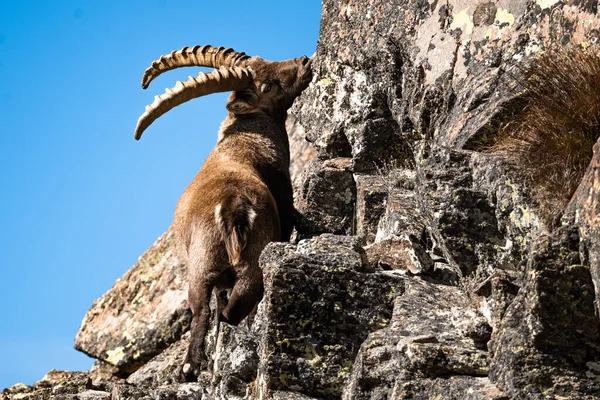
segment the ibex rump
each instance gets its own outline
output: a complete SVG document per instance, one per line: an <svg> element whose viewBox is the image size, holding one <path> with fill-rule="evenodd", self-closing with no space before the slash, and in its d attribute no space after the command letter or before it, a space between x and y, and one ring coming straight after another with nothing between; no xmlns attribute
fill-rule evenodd
<svg viewBox="0 0 600 400"><path fill-rule="evenodd" d="M247 316L262 297L263 291L262 273L258 264L259 254L270 241L289 240L293 227L293 201L289 170L290 155L285 123L287 112L294 100L308 85L312 77L311 62L306 56L275 63L236 52L231 49L197 46L176 51L154 62L144 75L142 85L145 89L153 78L165 71L182 66L206 66L220 68L207 74L201 73L158 96L139 119L135 134L136 140L154 120L174 107L196 97L222 91L233 91L226 106L229 112L220 129L217 143L195 178L185 191L178 203L175 211L174 226L178 251L188 266L189 282L189 301L193 316L189 349L182 370L183 379L194 380L203 368L206 361L204 342L209 320L209 303L213 289L231 289L229 300L218 295L218 319L236 325Z"/></svg>

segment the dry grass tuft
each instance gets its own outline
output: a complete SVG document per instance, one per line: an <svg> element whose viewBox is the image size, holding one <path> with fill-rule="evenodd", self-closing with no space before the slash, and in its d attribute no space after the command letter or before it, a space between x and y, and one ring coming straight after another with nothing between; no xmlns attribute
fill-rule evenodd
<svg viewBox="0 0 600 400"><path fill-rule="evenodd" d="M600 57L597 52L585 51L579 48L570 48L544 54L536 59L518 80L524 90L517 103L519 110L510 110L515 117L499 129L496 140L491 149L493 153L501 156L514 167L515 171L529 186L535 199L539 204L541 216L551 228L556 225L567 204L581 180L592 156L592 149L600 134Z"/></svg>

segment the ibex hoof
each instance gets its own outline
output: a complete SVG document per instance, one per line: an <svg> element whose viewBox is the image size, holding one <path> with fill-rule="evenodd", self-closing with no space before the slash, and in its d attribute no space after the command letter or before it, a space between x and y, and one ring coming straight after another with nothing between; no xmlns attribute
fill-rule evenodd
<svg viewBox="0 0 600 400"><path fill-rule="evenodd" d="M179 376L179 381L182 382L196 382L199 374L199 368L194 368L191 363L185 363L181 368Z"/></svg>

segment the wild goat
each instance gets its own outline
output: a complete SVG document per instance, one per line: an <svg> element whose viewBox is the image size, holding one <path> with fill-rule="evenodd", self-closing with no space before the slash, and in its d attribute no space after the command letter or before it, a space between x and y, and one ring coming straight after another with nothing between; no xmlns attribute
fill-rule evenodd
<svg viewBox="0 0 600 400"><path fill-rule="evenodd" d="M229 113L220 128L217 143L193 181L184 192L177 205L174 218L174 228L178 251L188 267L189 281L189 302L193 315L190 344L182 369L182 379L194 381L205 366L204 342L210 314L209 303L213 288L218 288L217 320L236 325L246 317L263 296L263 278L258 263L260 253L270 241L288 241L293 228L293 198L289 171L290 155L285 123L287 111L312 79L311 60L305 56L279 62L273 62L220 47L198 46L175 51L162 57L146 70L141 85L146 89L150 82L162 72L185 66L205 66L219 69L206 74L202 72L158 96L139 119L134 134L135 139L139 139L146 128L157 118L171 109L193 98L217 92L232 91L226 106ZM229 300L223 291L231 289Z"/></svg>

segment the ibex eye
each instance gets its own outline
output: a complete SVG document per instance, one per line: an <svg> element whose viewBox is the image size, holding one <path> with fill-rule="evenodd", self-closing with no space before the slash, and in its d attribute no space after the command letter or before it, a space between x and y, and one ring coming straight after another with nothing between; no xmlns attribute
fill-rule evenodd
<svg viewBox="0 0 600 400"><path fill-rule="evenodd" d="M271 89L271 84L267 83L264 83L261 87L261 92L266 93L270 91Z"/></svg>

